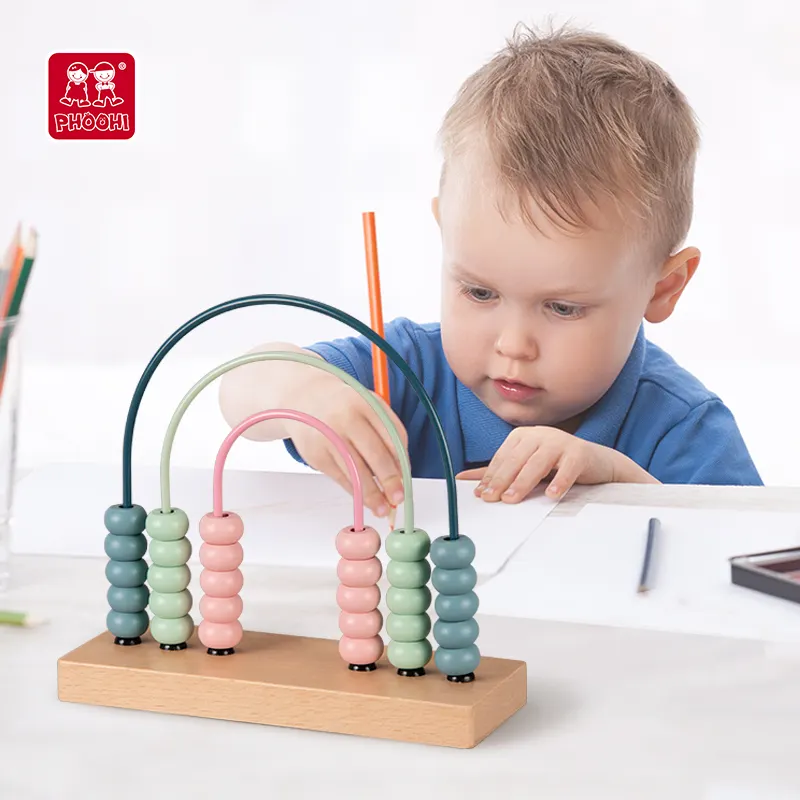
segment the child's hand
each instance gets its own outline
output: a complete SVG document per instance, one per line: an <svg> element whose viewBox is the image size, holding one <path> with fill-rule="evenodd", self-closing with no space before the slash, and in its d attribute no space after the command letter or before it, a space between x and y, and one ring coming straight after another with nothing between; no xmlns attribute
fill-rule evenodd
<svg viewBox="0 0 800 800"><path fill-rule="evenodd" d="M351 387L328 375L321 375L303 383L302 389L291 400L291 407L308 413L324 422L343 438L353 456L361 478L365 504L376 516L383 517L388 514L390 504L397 506L403 499L402 477L395 448L383 423L362 397ZM345 463L335 447L324 435L307 425L286 420L285 426L287 434L306 463L313 468L329 476L352 495L353 489ZM403 446L407 450L407 434L400 420L379 396L375 395L397 427Z"/></svg>
<svg viewBox="0 0 800 800"><path fill-rule="evenodd" d="M617 482L658 483L648 473L622 454L610 448L583 440L556 428L537 426L516 428L507 438L487 467L462 472L456 477L466 480L481 480L474 493L488 502L502 501L513 504L522 500L543 480L553 475L545 494L553 498L560 498L575 484L595 484Z"/></svg>

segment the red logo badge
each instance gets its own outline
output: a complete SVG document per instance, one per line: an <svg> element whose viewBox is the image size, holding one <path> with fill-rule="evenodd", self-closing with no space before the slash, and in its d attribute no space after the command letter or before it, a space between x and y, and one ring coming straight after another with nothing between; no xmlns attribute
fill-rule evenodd
<svg viewBox="0 0 800 800"><path fill-rule="evenodd" d="M135 61L128 53L56 53L49 58L48 103L48 126L51 137L58 139L130 139L135 129Z"/></svg>

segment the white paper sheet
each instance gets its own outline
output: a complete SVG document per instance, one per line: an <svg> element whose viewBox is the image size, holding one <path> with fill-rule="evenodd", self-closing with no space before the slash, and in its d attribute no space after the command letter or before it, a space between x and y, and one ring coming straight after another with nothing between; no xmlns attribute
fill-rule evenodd
<svg viewBox="0 0 800 800"><path fill-rule="evenodd" d="M353 500L328 477L315 473L254 472L226 470L223 480L223 506L242 515L245 525L244 547L246 563L287 566L334 567L339 559L333 540L340 529L353 523ZM107 507L122 500L121 468L109 465L63 464L38 469L17 483L12 548L16 553L103 556L103 515ZM473 483L457 482L460 532L471 537L476 543L475 567L481 577L494 575L544 520L556 504L541 494L516 505L488 504L472 495ZM189 515L194 564L201 544L196 523L213 508L211 470L172 469L171 473L171 502ZM415 524L434 538L448 533L447 497L445 481L414 479ZM139 467L133 471L133 500L149 510L160 505L159 470ZM365 522L374 526L384 538L388 531L388 522L365 512ZM397 524L402 526L403 506L398 509Z"/></svg>
<svg viewBox="0 0 800 800"><path fill-rule="evenodd" d="M577 517L552 519L524 544L503 571L482 587L480 594L480 613L596 624L759 639L786 642L800 641L800 605L731 584L729 557L800 545L800 515L789 513L634 507L590 504ZM646 594L637 594L649 517L661 519L661 531L652 560L652 590Z"/></svg>

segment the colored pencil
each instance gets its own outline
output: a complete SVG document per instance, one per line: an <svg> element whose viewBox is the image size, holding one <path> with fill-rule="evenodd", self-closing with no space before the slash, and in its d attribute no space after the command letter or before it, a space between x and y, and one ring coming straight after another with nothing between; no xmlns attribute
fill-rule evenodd
<svg viewBox="0 0 800 800"><path fill-rule="evenodd" d="M362 216L363 222L371 327L379 336L384 337L384 329L377 243L375 217L374 212L364 212ZM373 344L372 349L374 385L376 393L383 399L386 404L390 406L390 400L387 359L385 354L377 345Z"/></svg>
<svg viewBox="0 0 800 800"><path fill-rule="evenodd" d="M1 321L12 319L20 315L25 294L36 257L38 238L37 232L32 229L27 234L24 243L20 243L11 273L8 281L0 310L2 314ZM8 350L11 333L9 326L3 326L0 330L0 396L1 398L6 375Z"/></svg>
<svg viewBox="0 0 800 800"><path fill-rule="evenodd" d="M650 575L652 559L656 536L660 529L660 521L655 518L651 518L648 523L648 529L645 548L638 589L638 593L645 593L649 591L650 587Z"/></svg>
<svg viewBox="0 0 800 800"><path fill-rule="evenodd" d="M33 627L37 625L42 624L45 620L34 617L24 612L6 611L0 609L0 625L8 625L20 627Z"/></svg>

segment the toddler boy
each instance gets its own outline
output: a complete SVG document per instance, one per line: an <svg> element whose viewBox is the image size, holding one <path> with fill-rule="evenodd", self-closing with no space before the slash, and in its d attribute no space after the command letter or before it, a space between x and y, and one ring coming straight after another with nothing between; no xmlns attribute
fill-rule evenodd
<svg viewBox="0 0 800 800"><path fill-rule="evenodd" d="M402 317L386 325L385 336L421 380L440 415L458 477L480 480L475 492L488 501L518 502L548 478L547 494L558 499L575 483L622 482L732 484L762 483L732 415L724 403L645 336L642 323L666 321L698 267L700 252L684 243L692 218L693 180L698 139L694 115L682 93L660 67L605 36L565 29L541 36L521 27L506 47L465 82L444 119L440 137L444 158L439 193L432 206L442 239L441 322L418 324ZM366 487L365 502L380 517L403 499L398 463L389 437L366 402L332 375L296 363L262 362L229 372L221 387L221 408L230 425L263 408L282 406L303 410L324 420L349 442ZM389 362L391 413L407 445L414 477L442 477L442 464L430 420L404 376ZM274 421L250 428L252 439L286 439L289 452L351 490L340 455L318 432L297 423ZM370 341L355 336L302 348L282 342L256 347L310 352L339 367L373 390Z"/></svg>

